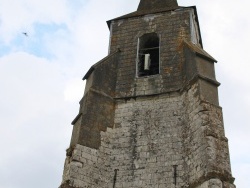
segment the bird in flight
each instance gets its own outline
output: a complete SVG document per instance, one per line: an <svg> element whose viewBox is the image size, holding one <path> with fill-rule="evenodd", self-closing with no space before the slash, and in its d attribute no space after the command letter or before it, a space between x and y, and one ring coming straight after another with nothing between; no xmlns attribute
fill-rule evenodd
<svg viewBox="0 0 250 188"><path fill-rule="evenodd" d="M23 32L23 36L24 34L27 38L28 37L28 33L27 32Z"/></svg>

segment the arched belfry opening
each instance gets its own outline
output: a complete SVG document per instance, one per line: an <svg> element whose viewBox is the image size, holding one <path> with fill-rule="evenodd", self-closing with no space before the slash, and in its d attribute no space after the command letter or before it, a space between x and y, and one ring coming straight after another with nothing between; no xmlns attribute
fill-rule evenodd
<svg viewBox="0 0 250 188"><path fill-rule="evenodd" d="M137 68L138 72L137 75L138 77L154 75L159 74L159 70L160 52L160 40L158 35L156 34L158 33L148 33L141 36L138 41L138 47L137 64Z"/></svg>

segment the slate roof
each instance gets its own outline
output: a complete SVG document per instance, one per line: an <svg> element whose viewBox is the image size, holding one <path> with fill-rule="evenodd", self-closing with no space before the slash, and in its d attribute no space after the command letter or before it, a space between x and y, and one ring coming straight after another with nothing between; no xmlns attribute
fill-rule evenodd
<svg viewBox="0 0 250 188"><path fill-rule="evenodd" d="M178 6L177 0L141 0L138 7L137 11L130 13L120 17L115 18L106 22L110 28L110 25L111 21L116 20L128 18L134 17L141 16L149 14L153 14L163 12L174 10L175 10L182 7Z"/></svg>
<svg viewBox="0 0 250 188"><path fill-rule="evenodd" d="M215 59L203 49L198 45L197 44L193 44L193 43L186 40L184 40L184 44L190 49L198 55L203 57L213 62L217 62L217 60Z"/></svg>
<svg viewBox="0 0 250 188"><path fill-rule="evenodd" d="M140 2L137 10L140 11L150 11L154 9L161 9L162 7L167 8L179 7L178 6L177 0L141 0Z"/></svg>
<svg viewBox="0 0 250 188"><path fill-rule="evenodd" d="M184 8L186 7L175 6L173 7L169 7L155 8L148 10L141 10L130 13L113 19L107 21L107 23L110 29L110 25L113 20L117 20L130 18L135 17L143 16L149 14L154 14L164 12L175 10L180 8Z"/></svg>
<svg viewBox="0 0 250 188"><path fill-rule="evenodd" d="M120 52L120 49L117 49L116 51L110 54L99 61L93 65L92 65L83 78L83 80L88 79L88 78L93 71L94 71L97 66L106 60L113 56L119 52Z"/></svg>

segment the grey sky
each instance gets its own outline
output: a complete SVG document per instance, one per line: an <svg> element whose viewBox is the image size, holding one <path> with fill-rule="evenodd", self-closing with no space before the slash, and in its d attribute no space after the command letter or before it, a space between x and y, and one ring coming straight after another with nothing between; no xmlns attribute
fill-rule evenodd
<svg viewBox="0 0 250 188"><path fill-rule="evenodd" d="M70 142L72 128L70 124L78 112L78 102L82 96L84 88L84 83L81 79L90 66L107 55L108 49L109 31L105 21L136 10L139 0L77 0L73 1L67 0L0 0L0 89L1 93L0 104L0 145L1 149L0 164L0 188L54 188L59 186L61 179L66 150ZM250 188L247 173L250 169L250 153L249 149L250 137L249 115L250 111L250 76L249 72L250 66L248 49L250 28L249 18L250 14L248 9L249 1L215 0L178 0L180 6L197 6L204 48L209 53L219 62L216 66L217 80L222 83L219 91L220 103L223 108L226 134L229 140L233 175L236 179L236 185L241 188ZM25 37L21 32L28 32L29 37Z"/></svg>

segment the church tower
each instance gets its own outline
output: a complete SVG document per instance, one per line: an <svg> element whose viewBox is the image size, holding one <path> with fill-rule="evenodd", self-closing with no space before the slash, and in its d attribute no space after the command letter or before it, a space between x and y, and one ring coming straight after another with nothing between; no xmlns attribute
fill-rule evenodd
<svg viewBox="0 0 250 188"><path fill-rule="evenodd" d="M70 146L67 152L61 188L235 188L231 171L228 146L228 140L225 136L223 122L222 109L219 105L217 88L221 84L216 80L214 66L216 60L203 49L196 7L185 7L179 6L176 0L141 0L137 11L108 21L108 26L110 30L110 47L108 56L93 65L82 79L87 80L84 95L80 103L79 113L73 121L73 131Z"/></svg>

